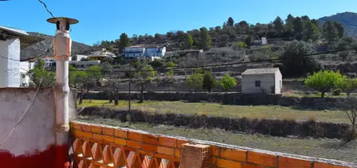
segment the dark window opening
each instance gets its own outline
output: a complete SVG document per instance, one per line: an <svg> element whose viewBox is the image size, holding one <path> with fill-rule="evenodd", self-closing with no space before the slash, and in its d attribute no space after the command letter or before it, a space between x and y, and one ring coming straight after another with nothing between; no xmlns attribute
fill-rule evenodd
<svg viewBox="0 0 357 168"><path fill-rule="evenodd" d="M255 81L255 87L261 87L261 81Z"/></svg>

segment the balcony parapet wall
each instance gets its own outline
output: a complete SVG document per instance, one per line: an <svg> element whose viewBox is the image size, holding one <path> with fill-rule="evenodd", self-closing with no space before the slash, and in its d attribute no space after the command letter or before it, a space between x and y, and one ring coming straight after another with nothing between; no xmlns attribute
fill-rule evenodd
<svg viewBox="0 0 357 168"><path fill-rule="evenodd" d="M161 135L135 130L81 122L71 122L71 132L74 138L73 147L75 163L79 168L108 167L121 167L125 166L129 168L143 167L144 168L198 168L204 167L221 168L356 168L357 164L340 161L324 159L295 155L261 150L212 142Z"/></svg>

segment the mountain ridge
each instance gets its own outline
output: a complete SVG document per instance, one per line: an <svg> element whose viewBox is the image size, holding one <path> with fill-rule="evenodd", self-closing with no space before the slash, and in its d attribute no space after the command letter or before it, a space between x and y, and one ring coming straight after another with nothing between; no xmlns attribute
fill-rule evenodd
<svg viewBox="0 0 357 168"><path fill-rule="evenodd" d="M344 27L346 35L352 37L357 38L357 13L351 12L344 12L340 13L337 13L333 15L329 16L321 17L323 18L317 19L322 23L323 23L327 21L334 21L341 24Z"/></svg>

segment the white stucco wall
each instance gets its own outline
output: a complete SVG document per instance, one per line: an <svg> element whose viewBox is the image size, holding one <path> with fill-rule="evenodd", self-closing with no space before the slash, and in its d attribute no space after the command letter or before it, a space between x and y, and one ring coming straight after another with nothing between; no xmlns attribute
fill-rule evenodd
<svg viewBox="0 0 357 168"><path fill-rule="evenodd" d="M277 72L275 75L275 94L281 94L282 92L283 83L282 80L282 76L281 72Z"/></svg>
<svg viewBox="0 0 357 168"><path fill-rule="evenodd" d="M20 87L20 76L21 78L20 71L20 41L17 37L16 39L9 39L5 41L0 40L0 88L9 87Z"/></svg>
<svg viewBox="0 0 357 168"><path fill-rule="evenodd" d="M243 75L242 78L242 93L248 94L261 93L266 93L271 94L271 87L273 87L276 86L275 79L275 75L273 74L264 74L260 75ZM261 82L261 86L260 87L256 87L255 83L256 81L260 81ZM275 91L276 91L276 87L275 87Z"/></svg>
<svg viewBox="0 0 357 168"><path fill-rule="evenodd" d="M42 90L37 93L37 89L20 89L6 88L0 90L0 151L5 151L9 152L14 156L29 155L46 150L51 145L55 144L54 126L55 124L55 104L53 90L49 89Z"/></svg>
<svg viewBox="0 0 357 168"><path fill-rule="evenodd" d="M30 78L28 74L29 71L34 68L35 63L34 62L24 61L22 62L20 62L20 78L21 76L20 82L20 86L23 87L28 87L30 83Z"/></svg>

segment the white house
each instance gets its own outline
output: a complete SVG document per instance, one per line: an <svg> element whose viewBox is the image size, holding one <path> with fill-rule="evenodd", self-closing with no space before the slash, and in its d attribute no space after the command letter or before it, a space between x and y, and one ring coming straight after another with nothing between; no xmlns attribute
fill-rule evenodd
<svg viewBox="0 0 357 168"><path fill-rule="evenodd" d="M6 27L2 26L0 26L0 88L11 87L20 87L21 85L20 62L20 37L27 36L28 34L24 31Z"/></svg>
<svg viewBox="0 0 357 168"><path fill-rule="evenodd" d="M86 55L78 55L80 54L76 55L75 57L71 57L70 60L73 61L80 61L88 59L88 56Z"/></svg>
<svg viewBox="0 0 357 168"><path fill-rule="evenodd" d="M282 75L279 69L280 68L261 68L257 69L248 69L244 72L242 74L242 93L247 94L255 94L259 93L272 94L281 94L282 88Z"/></svg>
<svg viewBox="0 0 357 168"><path fill-rule="evenodd" d="M130 59L149 59L153 61L153 60L157 59L161 59L161 57L165 56L166 52L166 47L148 47L136 46L132 46L130 47L126 47L124 50L124 57Z"/></svg>

